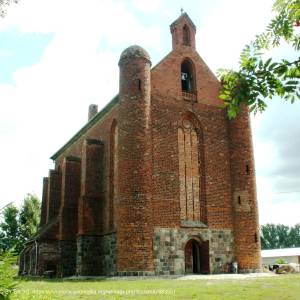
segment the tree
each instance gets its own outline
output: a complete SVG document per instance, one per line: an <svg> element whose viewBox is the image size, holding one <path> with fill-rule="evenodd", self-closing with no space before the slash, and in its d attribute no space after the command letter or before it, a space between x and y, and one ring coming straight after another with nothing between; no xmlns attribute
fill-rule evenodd
<svg viewBox="0 0 300 300"><path fill-rule="evenodd" d="M26 198L25 198L19 214L19 243L22 247L25 241L29 239L38 229L38 227L40 220L40 203L39 199L35 196L31 194L28 194Z"/></svg>
<svg viewBox="0 0 300 300"><path fill-rule="evenodd" d="M285 248L300 247L300 223L292 227L287 226L282 224L267 224L261 226L261 243L262 249L272 249Z"/></svg>
<svg viewBox="0 0 300 300"><path fill-rule="evenodd" d="M4 17L7 11L7 7L11 5L13 3L17 3L20 1L18 0L0 0L0 16L3 17Z"/></svg>
<svg viewBox="0 0 300 300"><path fill-rule="evenodd" d="M291 247L300 247L300 223L297 224L293 227L291 228L290 233L290 241Z"/></svg>
<svg viewBox="0 0 300 300"><path fill-rule="evenodd" d="M276 14L275 18L271 21L266 30L261 34L256 36L255 40L245 47L240 56L239 71L221 69L218 72L222 85L220 93L220 98L224 100L224 104L227 108L229 118L235 118L238 111L241 105L247 105L250 111L258 112L263 112L267 106L265 100L278 96L293 103L295 100L300 99L300 58L293 61L285 59L275 62L272 58L264 59L265 52L272 48L277 47L284 41L291 46L296 51L300 51L300 34L294 29L300 26L300 0L276 0L272 8Z"/></svg>
<svg viewBox="0 0 300 300"><path fill-rule="evenodd" d="M3 212L4 220L0 225L1 232L0 233L0 247L5 251L13 249L18 253L22 250L25 242L37 231L40 218L40 200L35 196L29 193L25 198L21 207L20 210L13 205L6 207Z"/></svg>
<svg viewBox="0 0 300 300"><path fill-rule="evenodd" d="M4 221L0 224L0 228L2 231L1 236L2 234L1 243L2 245L3 243L3 248L4 250L8 250L13 248L17 245L18 241L18 215L19 211L18 208L13 205L11 205L5 208L3 213Z"/></svg>

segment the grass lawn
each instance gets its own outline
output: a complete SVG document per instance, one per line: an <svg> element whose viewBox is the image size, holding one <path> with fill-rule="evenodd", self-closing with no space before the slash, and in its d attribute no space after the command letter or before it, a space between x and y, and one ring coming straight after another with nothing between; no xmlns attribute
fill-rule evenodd
<svg viewBox="0 0 300 300"><path fill-rule="evenodd" d="M132 279L112 280L108 279L98 280L43 280L39 279L29 280L21 279L16 292L12 295L11 299L33 300L38 299L46 300L65 299L95 299L99 300L108 299L190 299L213 300L227 299L238 300L244 299L249 300L256 300L260 299L267 300L300 300L300 274L291 274L289 275L281 275L274 277L268 277L252 279L234 280L187 280L165 279ZM143 294L138 291L144 291ZM159 294L165 292L167 294Z"/></svg>

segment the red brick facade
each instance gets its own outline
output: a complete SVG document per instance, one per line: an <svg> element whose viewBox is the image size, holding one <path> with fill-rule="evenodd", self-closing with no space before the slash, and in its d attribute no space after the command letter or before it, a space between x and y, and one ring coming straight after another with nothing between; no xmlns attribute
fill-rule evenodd
<svg viewBox="0 0 300 300"><path fill-rule="evenodd" d="M55 167L44 180L41 227L40 231L26 246L20 257L22 273L41 274L49 268L55 269L56 276L78 275L102 275L179 274L191 272L210 273L229 272L231 262L238 261L240 272L257 271L261 269L260 248L251 129L248 111L244 107L235 120L229 121L218 97L220 84L196 51L195 37L196 27L186 13L182 14L171 26L173 50L152 69L149 54L139 46L132 46L123 51L119 60L120 76L119 94L100 112L95 114L95 106L89 116L89 122L64 146L52 157L55 161ZM28 267L28 261L34 262L34 266ZM47 248L52 254L47 259Z"/></svg>

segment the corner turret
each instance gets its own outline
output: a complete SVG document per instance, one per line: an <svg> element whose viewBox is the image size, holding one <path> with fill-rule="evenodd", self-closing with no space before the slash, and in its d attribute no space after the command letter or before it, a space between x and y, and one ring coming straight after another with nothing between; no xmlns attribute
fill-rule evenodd
<svg viewBox="0 0 300 300"><path fill-rule="evenodd" d="M139 272L146 274L153 274L152 244L153 230L151 210L152 188L152 152L151 119L150 109L151 105L150 86L150 73L151 63L149 55L144 49L139 46L134 45L124 50L119 61L120 72L118 134L119 145L118 150L118 193L119 199L117 233L118 269L118 273L128 274Z"/></svg>

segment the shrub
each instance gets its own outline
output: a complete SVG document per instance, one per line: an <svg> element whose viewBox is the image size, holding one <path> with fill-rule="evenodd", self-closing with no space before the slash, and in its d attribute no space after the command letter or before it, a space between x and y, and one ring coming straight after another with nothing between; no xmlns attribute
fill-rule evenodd
<svg viewBox="0 0 300 300"><path fill-rule="evenodd" d="M282 258L278 258L275 262L277 264L285 264L288 262Z"/></svg>
<svg viewBox="0 0 300 300"><path fill-rule="evenodd" d="M17 275L17 270L13 267L15 266L17 257L12 253L11 252L8 252L4 253L0 253L0 300L4 299L8 299L15 289L16 286L18 282L13 278Z"/></svg>

